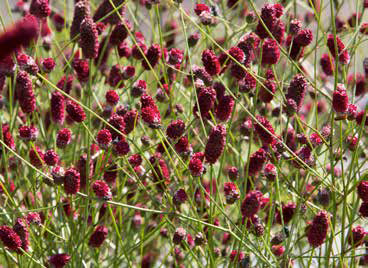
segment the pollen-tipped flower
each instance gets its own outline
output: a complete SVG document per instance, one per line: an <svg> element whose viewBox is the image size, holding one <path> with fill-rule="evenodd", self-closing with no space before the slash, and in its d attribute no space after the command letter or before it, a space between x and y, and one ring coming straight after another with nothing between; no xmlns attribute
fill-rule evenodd
<svg viewBox="0 0 368 268"><path fill-rule="evenodd" d="M338 84L336 89L333 93L332 104L334 110L338 113L346 113L348 108L349 103L348 96L346 92L346 90L343 84Z"/></svg>
<svg viewBox="0 0 368 268"><path fill-rule="evenodd" d="M205 158L208 163L213 164L218 160L222 153L225 147L226 139L226 128L222 125L218 125L214 127L213 127L209 135L207 143L205 149Z"/></svg>
<svg viewBox="0 0 368 268"><path fill-rule="evenodd" d="M98 34L97 30L96 25L90 17L86 17L81 23L80 28L80 39L79 44L82 50L83 54L84 57L87 58L92 59L97 57L99 48Z"/></svg>
<svg viewBox="0 0 368 268"><path fill-rule="evenodd" d="M20 249L22 245L22 242L19 236L11 227L7 226L0 226L0 239L4 245L6 247L10 250L12 251L16 251Z"/></svg>
<svg viewBox="0 0 368 268"><path fill-rule="evenodd" d="M344 64L348 64L350 60L350 56L348 52L345 48L345 46L341 40L337 35L336 37L337 51L337 55L340 63ZM330 51L331 55L335 58L336 58L336 53L334 36L333 34L329 34L327 38L327 45Z"/></svg>
<svg viewBox="0 0 368 268"><path fill-rule="evenodd" d="M267 160L267 154L265 150L261 148L255 152L250 156L249 163L249 168L248 173L250 176L254 176L258 174L263 168L263 166ZM247 165L245 165L244 171L246 175L246 173Z"/></svg>
<svg viewBox="0 0 368 268"><path fill-rule="evenodd" d="M108 235L108 228L102 225L98 225L92 234L89 240L89 246L97 248L99 248L103 243L107 237Z"/></svg>
<svg viewBox="0 0 368 268"><path fill-rule="evenodd" d="M56 139L56 143L57 147L62 149L66 147L71 141L71 137L72 133L68 128L65 128L58 131Z"/></svg>
<svg viewBox="0 0 368 268"><path fill-rule="evenodd" d="M207 49L202 52L202 62L205 68L206 72L212 76L219 74L221 70L221 66L219 60L215 54L212 50Z"/></svg>
<svg viewBox="0 0 368 268"><path fill-rule="evenodd" d="M224 185L224 192L227 204L232 204L236 202L240 197L240 195L239 191L236 186L233 182L226 182Z"/></svg>
<svg viewBox="0 0 368 268"><path fill-rule="evenodd" d="M325 75L329 76L333 75L334 69L334 59L329 56L330 55L326 53L321 56L320 63L322 70L323 71Z"/></svg>
<svg viewBox="0 0 368 268"><path fill-rule="evenodd" d="M215 115L218 120L223 121L225 122L229 120L232 114L235 102L233 97L231 96L225 96L221 98L217 106L216 105Z"/></svg>
<svg viewBox="0 0 368 268"><path fill-rule="evenodd" d="M361 245L362 244L367 233L365 232L364 228L359 225L352 229L348 240L349 244L355 247L357 247Z"/></svg>
<svg viewBox="0 0 368 268"><path fill-rule="evenodd" d="M66 110L68 114L74 121L79 123L83 122L86 118L86 115L82 107L77 103L71 100L68 100L66 103Z"/></svg>
<svg viewBox="0 0 368 268"><path fill-rule="evenodd" d="M80 173L74 168L70 168L66 170L64 176L64 189L67 194L71 194L72 195L77 193L80 189Z"/></svg>
<svg viewBox="0 0 368 268"><path fill-rule="evenodd" d="M48 0L32 0L30 6L30 10L29 8L30 14L31 14L40 19L48 17L51 13L51 9Z"/></svg>
<svg viewBox="0 0 368 268"><path fill-rule="evenodd" d="M108 147L112 141L112 136L109 130L107 129L103 129L99 131L96 138L98 145L101 149L107 150Z"/></svg>
<svg viewBox="0 0 368 268"><path fill-rule="evenodd" d="M31 125L32 126L26 126L24 125L19 128L19 136L22 140L27 141L35 141L37 138L38 134L38 130L35 126Z"/></svg>
<svg viewBox="0 0 368 268"><path fill-rule="evenodd" d="M16 78L16 88L15 88L18 101L21 108L24 113L31 113L35 110L36 106L36 101L34 93L32 87L32 82L27 72L23 71L19 71Z"/></svg>
<svg viewBox="0 0 368 268"><path fill-rule="evenodd" d="M287 91L286 98L294 101L296 105L296 111L297 113L300 109L303 103L306 91L308 87L308 83L304 76L301 74L296 74L291 81Z"/></svg>
<svg viewBox="0 0 368 268"><path fill-rule="evenodd" d="M183 51L179 49L173 48L169 51L168 55L169 57L168 63L173 65L180 64L182 63L183 57Z"/></svg>
<svg viewBox="0 0 368 268"><path fill-rule="evenodd" d="M111 200L112 196L111 190L106 182L101 180L98 180L94 182L93 181L92 188L96 196L104 200Z"/></svg>
<svg viewBox="0 0 368 268"><path fill-rule="evenodd" d="M317 213L317 214L310 225L307 229L307 236L309 244L313 247L318 247L323 244L326 238L329 225L329 217L327 212L325 211L321 211Z"/></svg>
<svg viewBox="0 0 368 268"><path fill-rule="evenodd" d="M184 203L188 198L188 197L184 189L180 188L182 189L177 190L174 194L173 199L173 203L178 206Z"/></svg>
<svg viewBox="0 0 368 268"><path fill-rule="evenodd" d="M81 24L84 19L90 16L90 10L89 1L86 1L82 0L84 1L79 1L75 3L74 8L74 13L72 22L70 30L70 39L73 40L80 32Z"/></svg>
<svg viewBox="0 0 368 268"><path fill-rule="evenodd" d="M148 49L146 54L145 57L147 58L142 60L142 65L145 70L150 70L152 66L153 69L158 62L161 57L161 48L159 44L152 44Z"/></svg>
<svg viewBox="0 0 368 268"><path fill-rule="evenodd" d="M262 203L263 194L259 191L258 190L254 190L249 192L244 199L241 206L241 212L243 216L244 217L248 217L248 218L253 216L260 210Z"/></svg>
<svg viewBox="0 0 368 268"><path fill-rule="evenodd" d="M32 165L38 168L41 168L44 162L44 155L39 147L35 146L35 148L33 148L29 151L29 155L30 161Z"/></svg>
<svg viewBox="0 0 368 268"><path fill-rule="evenodd" d="M258 136L261 140L264 146L272 143L274 142L274 138L271 134L275 135L274 129L273 128L270 122L264 117L257 115L256 118L258 122L255 122L254 125L255 132L256 132ZM268 132L265 130L266 128L268 131Z"/></svg>
<svg viewBox="0 0 368 268"><path fill-rule="evenodd" d="M262 49L262 65L271 64L269 65L275 64L279 61L280 55L280 51L279 49L276 41L268 38L264 41Z"/></svg>
<svg viewBox="0 0 368 268"><path fill-rule="evenodd" d="M171 122L168 126L166 130L166 135L170 138L174 140L175 140L182 136L185 130L185 124L182 119L178 119Z"/></svg>
<svg viewBox="0 0 368 268"><path fill-rule="evenodd" d="M57 254L50 256L48 261L52 268L62 268L67 265L71 258L72 257L65 253L61 253L63 254Z"/></svg>

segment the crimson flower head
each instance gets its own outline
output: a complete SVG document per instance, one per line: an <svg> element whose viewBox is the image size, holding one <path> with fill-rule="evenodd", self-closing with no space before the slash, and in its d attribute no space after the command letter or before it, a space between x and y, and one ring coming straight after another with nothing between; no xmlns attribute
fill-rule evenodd
<svg viewBox="0 0 368 268"><path fill-rule="evenodd" d="M301 29L295 37L294 42L295 42L299 45L303 47L308 46L313 40L313 34L311 30L309 29L303 29L302 31Z"/></svg>
<svg viewBox="0 0 368 268"><path fill-rule="evenodd" d="M332 104L334 110L338 113L346 113L348 108L349 102L345 87L344 86L343 84L338 84L336 89L333 93Z"/></svg>
<svg viewBox="0 0 368 268"><path fill-rule="evenodd" d="M368 182L367 180L364 180L360 181L360 182L357 187L357 190L359 198L363 200L363 202L368 202Z"/></svg>
<svg viewBox="0 0 368 268"><path fill-rule="evenodd" d="M223 96L220 100L216 108L215 113L216 118L221 121L225 122L229 120L232 114L235 102L233 97L228 95L227 96Z"/></svg>
<svg viewBox="0 0 368 268"><path fill-rule="evenodd" d="M72 65L77 75L78 80L83 83L87 82L89 78L89 74L90 72L89 67L89 63L87 59L74 59L72 63Z"/></svg>
<svg viewBox="0 0 368 268"><path fill-rule="evenodd" d="M192 176L197 177L202 175L205 170L203 163L201 159L196 157L192 157L190 160L188 167L189 170Z"/></svg>
<svg viewBox="0 0 368 268"><path fill-rule="evenodd" d="M45 73L49 73L54 70L56 64L55 63L54 59L52 58L45 58L41 60L41 65L42 69Z"/></svg>
<svg viewBox="0 0 368 268"><path fill-rule="evenodd" d="M277 175L277 171L276 166L271 163L270 163L266 164L266 165L264 169L264 174L266 178L270 181L275 181Z"/></svg>
<svg viewBox="0 0 368 268"><path fill-rule="evenodd" d="M153 69L158 62L161 57L161 48L159 44L152 44L148 49L146 55L146 59L143 59L142 62L142 66L143 66L145 70L150 70L152 66ZM146 60L147 58L148 62Z"/></svg>
<svg viewBox="0 0 368 268"><path fill-rule="evenodd" d="M115 90L108 90L105 95L106 101L109 105L114 106L118 104L119 100L119 96Z"/></svg>
<svg viewBox="0 0 368 268"><path fill-rule="evenodd" d="M139 97L144 93L146 92L147 86L146 82L143 80L139 80L133 84L131 91L131 96L135 98Z"/></svg>
<svg viewBox="0 0 368 268"><path fill-rule="evenodd" d="M170 123L167 128L166 131L167 136L172 139L175 140L182 136L185 130L185 123L180 119L176 120L175 120Z"/></svg>
<svg viewBox="0 0 368 268"><path fill-rule="evenodd" d="M283 255L285 251L285 247L281 245L273 245L271 249L273 254L278 257L282 256Z"/></svg>
<svg viewBox="0 0 368 268"><path fill-rule="evenodd" d="M307 235L308 241L311 246L316 248L323 244L326 238L329 225L329 217L327 212L325 211L321 211L317 213L317 214L314 218L311 224L307 228Z"/></svg>
<svg viewBox="0 0 368 268"><path fill-rule="evenodd" d="M201 37L200 33L198 32L196 32L194 33L189 36L187 42L188 40L188 46L190 47L194 47L198 42Z"/></svg>
<svg viewBox="0 0 368 268"><path fill-rule="evenodd" d="M218 160L222 153L225 147L226 139L226 128L222 125L218 125L214 127L213 127L209 135L207 143L205 149L205 158L208 163L213 164Z"/></svg>
<svg viewBox="0 0 368 268"><path fill-rule="evenodd" d="M255 152L250 156L249 163L249 168L248 173L250 176L254 176L258 174L263 168L263 166L267 160L267 154L265 150L261 148ZM245 174L246 172L247 164L246 166L245 164Z"/></svg>
<svg viewBox="0 0 368 268"><path fill-rule="evenodd" d="M30 126L24 126L26 125L19 127L19 135L22 140L27 141L35 141L38 135L38 129L32 125Z"/></svg>
<svg viewBox="0 0 368 268"><path fill-rule="evenodd" d="M326 53L321 56L320 63L322 70L323 71L325 75L329 76L333 75L334 67L334 59L330 57L327 53Z"/></svg>
<svg viewBox="0 0 368 268"><path fill-rule="evenodd" d="M31 164L38 168L41 168L44 162L44 155L39 147L35 146L35 148L32 148L29 152L29 156Z"/></svg>
<svg viewBox="0 0 368 268"><path fill-rule="evenodd" d="M349 244L355 247L357 247L361 245L362 244L367 233L365 232L364 228L359 225L352 229L348 240Z"/></svg>
<svg viewBox="0 0 368 268"><path fill-rule="evenodd" d="M98 132L96 140L97 140L98 146L102 149L107 150L107 149L109 145L112 141L112 136L109 130L107 129L103 129Z"/></svg>
<svg viewBox="0 0 368 268"><path fill-rule="evenodd" d="M282 209L280 214L279 210L276 215L276 221L278 224L282 224L282 221L284 224L288 224L291 220L295 213L296 209L296 204L292 202L290 202L282 206Z"/></svg>
<svg viewBox="0 0 368 268"><path fill-rule="evenodd" d="M64 176L64 189L67 194L71 194L72 195L77 193L80 189L80 173L74 168L70 168L66 170Z"/></svg>
<svg viewBox="0 0 368 268"><path fill-rule="evenodd" d="M304 76L301 74L296 74L291 81L287 91L286 98L291 100L295 103L296 107L296 112L297 112L301 109L304 99L306 91L308 87L308 83Z"/></svg>
<svg viewBox="0 0 368 268"><path fill-rule="evenodd" d="M0 54L0 60L3 60L13 52L14 52L21 47L28 47L31 42L37 38L39 29L38 21L35 17L31 15L27 15L22 19L17 22L13 27L9 29L5 32L0 35L0 45L1 49Z"/></svg>
<svg viewBox="0 0 368 268"><path fill-rule="evenodd" d="M56 91L52 93L51 98L51 103L50 107L51 113L51 117L54 122L61 125L63 124L65 116L65 108L64 97L60 92Z"/></svg>
<svg viewBox="0 0 368 268"><path fill-rule="evenodd" d="M66 110L68 114L74 121L79 123L83 122L86 118L86 115L82 107L77 103L71 100L68 100L66 104Z"/></svg>
<svg viewBox="0 0 368 268"><path fill-rule="evenodd" d="M176 205L180 205L184 203L188 198L188 197L184 189L180 188L182 189L177 190L174 194L173 199L173 203Z"/></svg>
<svg viewBox="0 0 368 268"><path fill-rule="evenodd" d="M169 51L169 63L173 65L180 64L182 64L181 63L183 59L183 51L179 49L173 48Z"/></svg>
<svg viewBox="0 0 368 268"><path fill-rule="evenodd" d="M98 54L99 47L98 34L97 30L96 25L90 17L86 17L81 23L80 28L80 41L79 43L83 53L84 57L90 59L97 58Z"/></svg>
<svg viewBox="0 0 368 268"><path fill-rule="evenodd" d="M123 4L124 0L103 0L97 8L93 17L94 22L101 20L103 18L105 18L101 21L107 24L116 24L120 22L121 21L121 17L124 17L125 7Z"/></svg>
<svg viewBox="0 0 368 268"><path fill-rule="evenodd" d="M45 163L49 166L55 166L59 161L59 157L58 155L54 150L50 149L45 152L44 157Z"/></svg>
<svg viewBox="0 0 368 268"><path fill-rule="evenodd" d="M345 48L345 46L344 44L338 36L336 36L337 50L337 54L339 62L343 64L348 64L350 60L350 56L348 52ZM334 35L330 34L329 34L327 40L327 45L330 51L331 55L335 58L336 58L336 53Z"/></svg>
<svg viewBox="0 0 368 268"><path fill-rule="evenodd" d="M64 253L60 254L56 254L49 257L49 262L52 268L62 268L67 265L71 258L68 254Z"/></svg>
<svg viewBox="0 0 368 268"><path fill-rule="evenodd" d="M271 64L269 65L275 64L279 61L280 57L280 51L278 47L277 42L273 39L268 38L264 41L262 49L262 65Z"/></svg>
<svg viewBox="0 0 368 268"><path fill-rule="evenodd" d="M187 235L187 233L185 229L181 227L177 228L173 236L173 243L178 245L184 240Z"/></svg>
<svg viewBox="0 0 368 268"><path fill-rule="evenodd" d="M224 185L224 191L227 204L232 204L236 202L240 197L240 195L239 191L236 186L235 183L231 182L226 182Z"/></svg>
<svg viewBox="0 0 368 268"><path fill-rule="evenodd" d="M96 196L104 200L111 200L112 196L111 191L108 185L105 181L99 180L98 180L94 182L93 181L92 188Z"/></svg>
<svg viewBox="0 0 368 268"><path fill-rule="evenodd" d="M66 147L71 141L71 137L72 133L70 129L65 128L60 130L59 130L58 134L57 132L56 143L57 147L62 149Z"/></svg>
<svg viewBox="0 0 368 268"><path fill-rule="evenodd" d="M31 113L35 110L36 106L36 101L32 86L32 82L30 77L27 72L23 71L19 71L16 78L16 85L15 89L19 104L21 108L24 113Z"/></svg>
<svg viewBox="0 0 368 268"><path fill-rule="evenodd" d="M71 40L75 38L80 32L80 29L82 21L86 18L90 16L90 11L89 2L87 1L79 1L75 3L74 7L74 11L73 18L70 30L70 38Z"/></svg>
<svg viewBox="0 0 368 268"><path fill-rule="evenodd" d="M102 225L98 225L95 230L92 234L89 240L89 246L97 248L99 248L103 243L107 237L108 233L108 228Z"/></svg>
<svg viewBox="0 0 368 268"><path fill-rule="evenodd" d="M12 251L16 251L19 250L22 245L22 242L19 236L11 227L7 226L0 226L0 239L4 245L6 247L10 250Z"/></svg>
<svg viewBox="0 0 368 268"><path fill-rule="evenodd" d="M147 45L141 42L137 42L139 43L133 45L131 49L132 57L138 60L142 60L147 52Z"/></svg>
<svg viewBox="0 0 368 268"><path fill-rule="evenodd" d="M125 20L126 21L120 22L116 25L111 33L109 42L110 42L111 45L118 45L122 42L128 37L130 29L131 29L131 25L129 21Z"/></svg>
<svg viewBox="0 0 368 268"><path fill-rule="evenodd" d="M216 75L220 73L221 69L220 61L212 50L207 49L202 52L202 62L205 68L206 72L212 76Z"/></svg>
<svg viewBox="0 0 368 268"><path fill-rule="evenodd" d="M207 117L209 112L213 107L215 103L216 97L216 92L212 87L208 87L206 88L200 89L198 96L198 101L200 112L202 117ZM196 112L198 110L197 103L194 107L194 112Z"/></svg>
<svg viewBox="0 0 368 268"><path fill-rule="evenodd" d="M51 13L51 9L48 0L32 0L30 6L30 14L31 14L40 19L48 17Z"/></svg>
<svg viewBox="0 0 368 268"><path fill-rule="evenodd" d="M24 251L28 251L29 243L30 245L29 239L29 235L28 226L27 222L25 218L17 218L14 225L13 224L13 229L19 236L22 242L22 246L21 246Z"/></svg>
<svg viewBox="0 0 368 268"><path fill-rule="evenodd" d="M265 145L271 144L274 142L274 138L271 134L275 135L275 134L274 130L271 124L266 118L259 115L257 115L256 118L258 122L255 122L254 125L255 130L258 136L261 140L264 146ZM268 132L264 129L265 127L268 131Z"/></svg>
<svg viewBox="0 0 368 268"><path fill-rule="evenodd" d="M113 151L116 155L121 156L123 156L129 153L130 152L130 148L128 143L127 143L125 139L122 139L118 141L113 143Z"/></svg>
<svg viewBox="0 0 368 268"><path fill-rule="evenodd" d="M243 217L247 217L249 218L253 216L260 210L262 203L263 194L259 191L257 190L253 190L255 191L250 191L246 196L242 203L241 208L241 212L243 216Z"/></svg>

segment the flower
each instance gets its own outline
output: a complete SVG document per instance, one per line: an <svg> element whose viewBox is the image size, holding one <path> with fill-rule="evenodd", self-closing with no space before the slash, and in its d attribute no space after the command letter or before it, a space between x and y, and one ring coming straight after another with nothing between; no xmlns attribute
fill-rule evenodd
<svg viewBox="0 0 368 268"><path fill-rule="evenodd" d="M333 93L332 104L334 110L338 113L346 113L348 108L349 102L345 87L344 86L343 84L338 84L336 89Z"/></svg>
<svg viewBox="0 0 368 268"><path fill-rule="evenodd" d="M221 155L225 147L226 139L226 128L222 125L218 125L214 127L213 127L209 135L207 143L205 149L205 160L211 164L214 164L218 159Z"/></svg>
<svg viewBox="0 0 368 268"><path fill-rule="evenodd" d="M109 130L107 129L103 129L99 131L96 138L98 145L101 149L107 150L107 149L109 145L112 141L112 136Z"/></svg>
<svg viewBox="0 0 368 268"><path fill-rule="evenodd" d="M206 72L212 76L216 75L220 73L221 67L219 60L212 50L207 49L202 52L202 62L205 68Z"/></svg>
<svg viewBox="0 0 368 268"><path fill-rule="evenodd" d="M97 30L96 25L91 18L87 16L81 23L80 28L80 40L79 44L82 50L82 52L85 58L97 58L98 54L99 47L98 34Z"/></svg>
<svg viewBox="0 0 368 268"><path fill-rule="evenodd" d="M32 0L30 6L30 14L31 14L40 19L48 17L51 13L51 9L48 0Z"/></svg>
<svg viewBox="0 0 368 268"><path fill-rule="evenodd" d="M168 126L166 130L166 135L170 138L174 140L175 140L182 136L185 130L185 123L180 119L176 120L173 120Z"/></svg>
<svg viewBox="0 0 368 268"><path fill-rule="evenodd" d="M36 146L29 151L29 156L31 164L37 168L41 168L43 164L44 160L44 155L39 147Z"/></svg>
<svg viewBox="0 0 368 268"><path fill-rule="evenodd" d="M110 189L106 182L101 180L97 180L92 184L92 188L96 196L104 200L111 200L112 198L112 194Z"/></svg>
<svg viewBox="0 0 368 268"><path fill-rule="evenodd" d="M359 225L352 229L348 239L349 244L355 247L356 247L360 246L363 242L364 239L366 235L364 228Z"/></svg>
<svg viewBox="0 0 368 268"><path fill-rule="evenodd" d="M249 162L249 166L248 173L250 176L254 176L256 175L262 170L263 166L267 160L267 155L264 149L260 148L260 149L253 153L250 157ZM246 171L247 165L245 165L245 173L246 175Z"/></svg>
<svg viewBox="0 0 368 268"><path fill-rule="evenodd" d="M244 199L241 205L241 212L243 216L243 217L247 217L249 218L253 216L258 212L261 207L263 194L259 191L257 190L253 190L248 193Z"/></svg>
<svg viewBox="0 0 368 268"><path fill-rule="evenodd" d="M80 28L82 21L86 18L90 16L90 11L89 2L87 1L79 1L75 3L74 7L74 11L72 23L70 29L70 39L73 40L80 32Z"/></svg>
<svg viewBox="0 0 368 268"><path fill-rule="evenodd" d="M255 122L254 124L254 128L258 136L261 140L263 144L264 145L268 145L273 143L274 142L274 138L271 134L275 135L274 129L273 128L271 124L266 118L259 115L257 115L256 118L258 122ZM265 130L266 128L268 131L268 132Z"/></svg>
<svg viewBox="0 0 368 268"><path fill-rule="evenodd" d="M224 185L224 191L227 204L232 204L236 202L240 197L239 191L236 186L235 183L231 182L226 182Z"/></svg>
<svg viewBox="0 0 368 268"><path fill-rule="evenodd" d="M148 49L146 55L146 59L143 59L142 62L142 66L143 66L145 70L150 70L150 69L155 67L161 57L161 49L160 45L156 44L152 44Z"/></svg>
<svg viewBox="0 0 368 268"><path fill-rule="evenodd" d="M0 239L4 245L5 246L10 250L12 251L16 251L19 250L22 245L22 242L19 236L13 229L8 226L0 226Z"/></svg>
<svg viewBox="0 0 368 268"><path fill-rule="evenodd" d="M262 65L271 64L269 65L275 64L279 61L280 55L280 51L279 49L276 41L272 39L268 38L264 41L262 49L262 61L261 59Z"/></svg>
<svg viewBox="0 0 368 268"><path fill-rule="evenodd" d="M74 168L70 168L65 171L64 180L64 189L67 194L71 194L72 195L77 193L80 189L80 173Z"/></svg>
<svg viewBox="0 0 368 268"><path fill-rule="evenodd" d="M60 130L59 130L57 134L56 141L56 143L57 147L62 149L66 147L71 141L71 137L72 133L71 130L67 129L68 128L64 128Z"/></svg>
<svg viewBox="0 0 368 268"><path fill-rule="evenodd" d="M45 163L49 166L55 166L59 161L59 157L58 155L54 150L50 149L51 150L47 150L44 155L44 159Z"/></svg>
<svg viewBox="0 0 368 268"><path fill-rule="evenodd" d="M173 243L177 245L178 245L184 240L187 235L187 233L185 229L181 227L180 227L178 228L177 228L173 236Z"/></svg>
<svg viewBox="0 0 368 268"><path fill-rule="evenodd" d="M52 268L63 268L69 262L71 258L68 254L64 253L60 254L56 254L49 257L49 263L50 263Z"/></svg>
<svg viewBox="0 0 368 268"><path fill-rule="evenodd" d="M69 100L66 103L66 110L68 114L74 121L79 123L83 122L86 118L86 115L82 107L77 103L73 101Z"/></svg>
<svg viewBox="0 0 368 268"><path fill-rule="evenodd" d="M19 71L17 74L16 81L16 86L15 88L18 101L21 108L24 113L31 113L35 110L36 106L36 100L32 87L32 82L27 72L23 71Z"/></svg>
<svg viewBox="0 0 368 268"><path fill-rule="evenodd" d="M307 228L307 236L309 244L313 247L318 247L323 244L326 238L329 225L329 217L326 211L321 211L317 213L312 222Z"/></svg>
<svg viewBox="0 0 368 268"><path fill-rule="evenodd" d="M334 36L333 34L329 34L327 38L327 45L330 51L331 54L335 59L337 55L340 63L345 64L345 65L349 63L350 59L350 56L348 52L345 48L345 46L341 40L337 35L336 38L337 50L337 54L336 54L335 45L335 41Z"/></svg>

